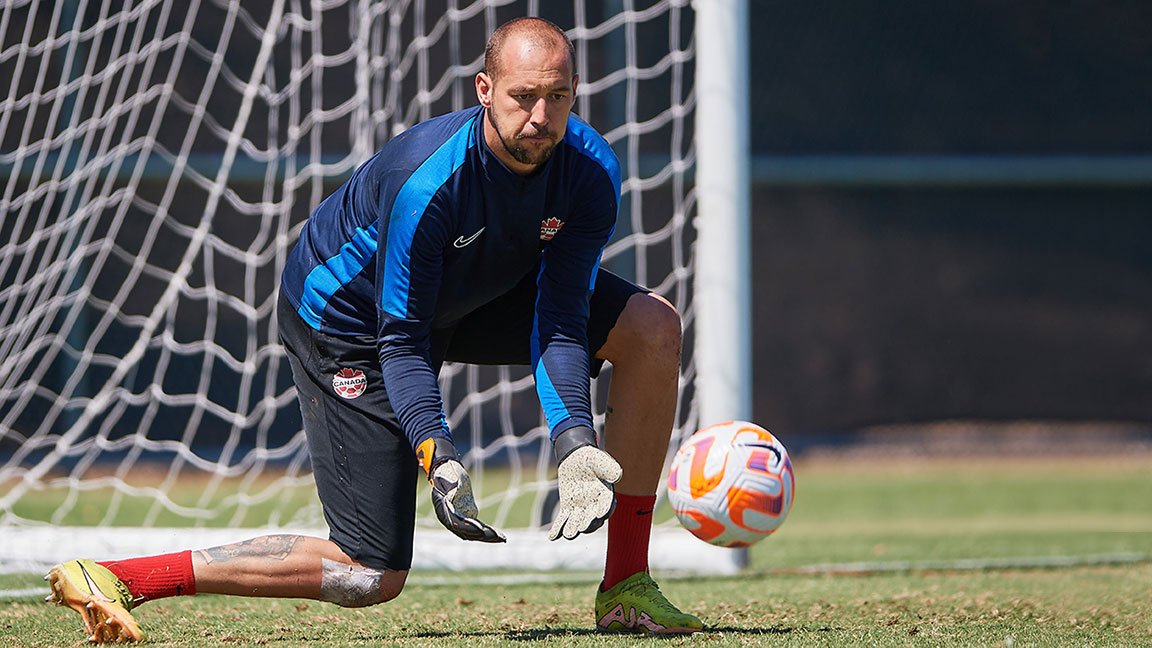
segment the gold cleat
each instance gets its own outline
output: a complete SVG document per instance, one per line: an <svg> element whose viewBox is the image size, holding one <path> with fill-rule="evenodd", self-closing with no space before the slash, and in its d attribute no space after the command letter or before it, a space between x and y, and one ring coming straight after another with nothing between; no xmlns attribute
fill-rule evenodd
<svg viewBox="0 0 1152 648"><path fill-rule="evenodd" d="M97 643L116 643L142 641L144 636L134 618L129 611L135 605L132 596L126 585L106 568L88 559L70 561L54 566L45 578L53 591L44 599L60 606L68 606L81 615L90 642Z"/></svg>

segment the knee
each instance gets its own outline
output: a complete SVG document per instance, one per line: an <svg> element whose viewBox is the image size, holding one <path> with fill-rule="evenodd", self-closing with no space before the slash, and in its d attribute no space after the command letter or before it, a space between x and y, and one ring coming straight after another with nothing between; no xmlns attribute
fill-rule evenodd
<svg viewBox="0 0 1152 648"><path fill-rule="evenodd" d="M615 358L607 358L614 363L625 362L631 359L641 359L647 362L663 362L679 364L682 345L682 327L680 315L674 306L661 296L649 293L638 293L630 298L610 335Z"/></svg>
<svg viewBox="0 0 1152 648"><path fill-rule="evenodd" d="M385 572L385 576L381 581L380 600L381 603L389 601L399 596L403 589L405 584L408 571L393 571Z"/></svg>
<svg viewBox="0 0 1152 648"><path fill-rule="evenodd" d="M320 600L351 608L365 607L389 601L397 597L403 589L408 570L379 570L360 565L339 563L325 559L323 565Z"/></svg>

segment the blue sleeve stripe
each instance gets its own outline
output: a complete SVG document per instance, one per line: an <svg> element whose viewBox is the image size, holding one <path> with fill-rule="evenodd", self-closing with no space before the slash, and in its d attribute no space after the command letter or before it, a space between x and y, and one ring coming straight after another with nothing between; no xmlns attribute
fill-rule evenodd
<svg viewBox="0 0 1152 648"><path fill-rule="evenodd" d="M535 371L535 379L540 402L544 412L550 430L555 429L557 425L571 417L569 413L546 371L543 362L538 362Z"/></svg>
<svg viewBox="0 0 1152 648"><path fill-rule="evenodd" d="M384 259L383 282L381 289L381 307L387 313L398 318L407 318L409 306L411 249L417 227L433 196L465 161L468 149L473 146L474 116L433 152L406 181L398 193L392 208L388 231L387 248Z"/></svg>
<svg viewBox="0 0 1152 648"><path fill-rule="evenodd" d="M324 312L333 295L341 288L354 279L373 259L377 249L378 221L374 221L366 228L357 228L354 233L352 239L342 245L337 254L318 265L309 272L304 281L298 313L302 319L315 329L320 329Z"/></svg>

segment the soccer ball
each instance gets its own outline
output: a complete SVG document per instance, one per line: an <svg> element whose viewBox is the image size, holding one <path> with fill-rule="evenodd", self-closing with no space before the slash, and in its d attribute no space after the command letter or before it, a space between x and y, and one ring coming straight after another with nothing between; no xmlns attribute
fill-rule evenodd
<svg viewBox="0 0 1152 648"><path fill-rule="evenodd" d="M781 525L790 511L794 492L794 476L789 456L783 444L767 430L747 421L730 421L707 427L697 432L682 445L672 462L668 482L668 497L672 507L683 526L699 538L714 545L729 547L746 547L764 539Z"/></svg>

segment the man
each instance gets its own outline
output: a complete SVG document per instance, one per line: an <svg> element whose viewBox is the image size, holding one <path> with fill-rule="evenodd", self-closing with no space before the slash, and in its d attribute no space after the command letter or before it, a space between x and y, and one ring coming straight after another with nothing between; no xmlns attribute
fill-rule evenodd
<svg viewBox="0 0 1152 648"><path fill-rule="evenodd" d="M222 547L113 562L69 561L49 572L54 601L78 610L93 641L143 638L129 610L145 600L196 592L317 599L355 608L387 601L401 593L411 562L418 469L429 478L436 515L447 528L468 541L504 542L501 533L479 520L470 481L451 441L436 378L443 361L531 364L558 462L559 504L549 538L573 538L608 523L607 569L594 605L598 630L661 633L697 632L702 622L669 604L646 572L651 513L674 416L681 339L679 315L667 301L597 267L614 226L621 187L618 162L604 139L571 112L578 81L571 43L558 26L529 17L505 24L492 35L485 53L485 70L475 77L479 106L425 121L393 139L314 211L284 269L278 317L298 390L309 451L331 538L268 536ZM614 363L603 451L593 431L588 382L604 360Z"/></svg>

